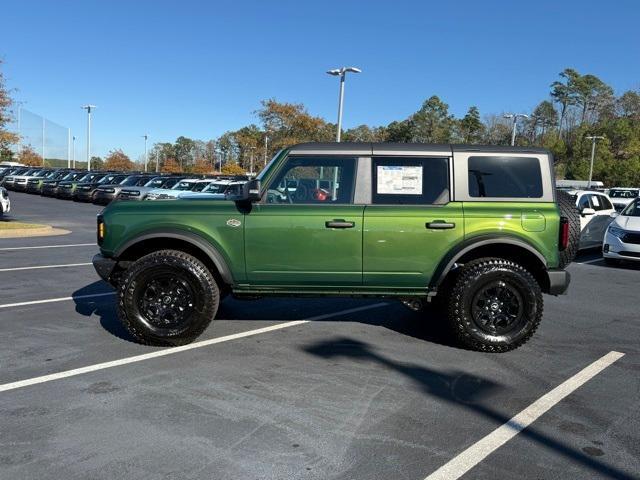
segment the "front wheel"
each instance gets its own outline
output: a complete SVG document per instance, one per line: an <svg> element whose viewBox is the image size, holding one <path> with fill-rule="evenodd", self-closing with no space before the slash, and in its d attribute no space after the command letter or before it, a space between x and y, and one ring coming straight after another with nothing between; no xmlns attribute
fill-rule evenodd
<svg viewBox="0 0 640 480"><path fill-rule="evenodd" d="M461 270L450 294L448 309L448 320L456 338L465 346L474 350L492 352L503 352L515 349L528 341L538 327L542 317L543 307L542 293L539 285L532 275L521 266L509 260L497 258L482 258L467 263Z"/></svg>
<svg viewBox="0 0 640 480"><path fill-rule="evenodd" d="M135 262L124 274L118 286L119 299L118 306L118 315L123 325L132 336L141 343L152 345L175 346L190 343L204 331L213 319L217 311L219 303L219 289L212 274L203 263L196 258L183 252L172 250L162 250L146 255Z"/></svg>

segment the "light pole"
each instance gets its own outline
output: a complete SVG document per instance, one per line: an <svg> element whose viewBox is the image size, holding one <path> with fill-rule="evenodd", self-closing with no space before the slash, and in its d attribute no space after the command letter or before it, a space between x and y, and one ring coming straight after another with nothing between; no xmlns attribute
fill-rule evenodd
<svg viewBox="0 0 640 480"><path fill-rule="evenodd" d="M90 170L90 162L91 132L91 110L97 107L94 105L88 104L80 107L87 110L87 153L86 151L87 157L87 170Z"/></svg>
<svg viewBox="0 0 640 480"><path fill-rule="evenodd" d="M75 145L76 137L74 136L72 136L72 163L74 170L75 168L75 150L76 152Z"/></svg>
<svg viewBox="0 0 640 480"><path fill-rule="evenodd" d="M525 114L517 113L519 114L513 114L509 113L503 115L504 118L511 119L513 124L512 127L512 131L511 146L515 146L516 127L518 118L529 118L529 116Z"/></svg>
<svg viewBox="0 0 640 480"><path fill-rule="evenodd" d="M265 133L264 144L264 166L268 165L267 164L267 160L268 144L268 137Z"/></svg>
<svg viewBox="0 0 640 480"><path fill-rule="evenodd" d="M600 140L606 138L603 136L587 136L584 138L592 140L592 144L589 175L588 179L587 188L588 190L591 186L592 178L596 144L597 140Z"/></svg>
<svg viewBox="0 0 640 480"><path fill-rule="evenodd" d="M356 73L361 73L361 69L354 67L342 67L338 69L333 69L326 72L331 75L340 77L340 84L338 112L338 121L336 139L337 142L340 142L341 138L342 116L343 110L344 88L345 78L347 72Z"/></svg>
<svg viewBox="0 0 640 480"><path fill-rule="evenodd" d="M249 148L251 153L250 156L250 174L253 175L254 171L254 153L256 149L256 147L254 146L250 146Z"/></svg>
<svg viewBox="0 0 640 480"><path fill-rule="evenodd" d="M144 165L145 171L146 173L148 171L147 167L148 163L148 159L147 146L148 135L146 134L145 134L141 137L144 138L144 157L145 161Z"/></svg>

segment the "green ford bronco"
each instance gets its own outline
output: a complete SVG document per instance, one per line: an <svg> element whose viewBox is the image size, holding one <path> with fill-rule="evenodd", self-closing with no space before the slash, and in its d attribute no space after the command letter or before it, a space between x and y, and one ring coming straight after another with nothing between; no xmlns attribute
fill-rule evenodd
<svg viewBox="0 0 640 480"><path fill-rule="evenodd" d="M543 310L542 293L557 295L566 292L571 277L564 269L575 254L579 233L579 215L570 199L555 191L552 155L543 149L418 144L312 143L293 146L278 153L259 175L226 200L197 198L149 202L114 202L98 215L98 242L101 252L92 260L99 275L118 289L118 314L125 328L142 344L177 345L191 342L209 326L224 295L251 298L274 295L395 297L416 310L433 303L446 308L446 320L459 343L471 349L499 352L514 349L527 341L539 326Z"/></svg>

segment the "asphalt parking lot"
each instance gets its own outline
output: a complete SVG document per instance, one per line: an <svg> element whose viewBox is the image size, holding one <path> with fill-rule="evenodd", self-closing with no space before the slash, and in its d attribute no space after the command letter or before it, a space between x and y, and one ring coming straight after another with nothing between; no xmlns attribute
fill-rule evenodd
<svg viewBox="0 0 640 480"><path fill-rule="evenodd" d="M64 236L0 240L0 479L79 478L351 479L520 478L640 478L640 332L638 287L640 267L607 268L594 252L584 254L571 266L572 284L568 296L546 297L545 314L540 330L528 344L508 354L485 354L462 350L450 344L434 314L414 313L395 301L344 299L269 299L250 301L225 299L215 321L196 344L172 351L138 345L118 326L111 287L100 281L89 262L95 251L95 206L11 192L13 216L25 221L49 223L73 232Z"/></svg>

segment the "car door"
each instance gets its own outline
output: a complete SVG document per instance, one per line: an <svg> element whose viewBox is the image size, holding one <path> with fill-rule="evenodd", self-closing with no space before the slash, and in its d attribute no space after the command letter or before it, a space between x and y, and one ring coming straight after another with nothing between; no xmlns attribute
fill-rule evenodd
<svg viewBox="0 0 640 480"><path fill-rule="evenodd" d="M595 246L601 245L607 228L612 219L611 215L615 210L607 195L596 193L589 194L592 207L596 212L589 224L591 235L591 239Z"/></svg>
<svg viewBox="0 0 640 480"><path fill-rule="evenodd" d="M364 205L355 205L353 201L357 158L352 156L322 155L288 156L283 165L264 188L265 193L261 202L253 205L251 211L245 215L245 248L247 279L252 286L321 286L331 288L362 284L362 234ZM281 188L281 185L294 185L296 188Z"/></svg>
<svg viewBox="0 0 640 480"><path fill-rule="evenodd" d="M409 155L400 157L374 156L371 160L371 200L364 213L363 252L363 282L365 286L401 289L425 289L439 263L455 244L464 237L464 223L462 203L450 200L449 158L444 156L426 157Z"/></svg>
<svg viewBox="0 0 640 480"><path fill-rule="evenodd" d="M594 231L595 229L590 226L591 221L593 220L594 214L584 213L585 209L591 210L593 207L590 200L590 194L584 193L578 196L576 203L577 208L580 212L580 221L581 231L579 248L588 248L592 246L596 243L596 236Z"/></svg>

